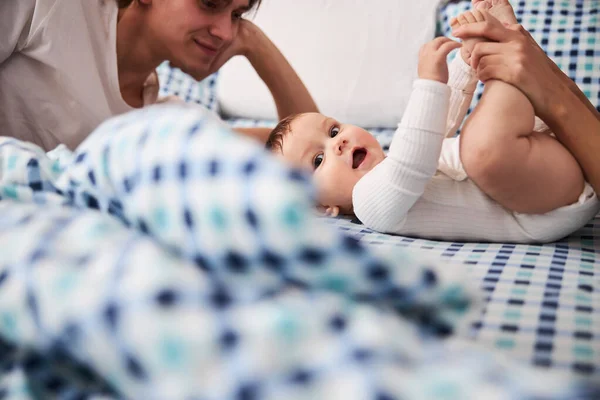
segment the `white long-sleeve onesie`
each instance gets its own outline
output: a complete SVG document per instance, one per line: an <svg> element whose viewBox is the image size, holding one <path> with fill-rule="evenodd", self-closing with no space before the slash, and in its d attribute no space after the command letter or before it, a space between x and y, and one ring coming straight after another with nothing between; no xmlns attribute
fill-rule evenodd
<svg viewBox="0 0 600 400"><path fill-rule="evenodd" d="M525 243L530 242L545 242L559 239L578 229L600 211L600 203L588 183L577 202L542 215L521 214L507 210L483 193L467 176L460 160L458 138L445 138L454 134L468 110L477 82L476 74L458 55L449 66L450 79L447 85L435 81L423 80L416 81L402 120L395 134L387 157L357 183L353 191L353 205L355 214L367 227L381 232L444 240L484 241Z"/></svg>

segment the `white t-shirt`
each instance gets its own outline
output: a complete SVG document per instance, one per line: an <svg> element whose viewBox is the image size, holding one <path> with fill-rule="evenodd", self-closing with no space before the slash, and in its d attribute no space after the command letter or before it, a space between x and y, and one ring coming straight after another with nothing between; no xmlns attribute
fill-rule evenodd
<svg viewBox="0 0 600 400"><path fill-rule="evenodd" d="M0 0L0 136L10 136L35 143L48 151L63 143L72 149L80 143L106 118L133 110L121 97L118 79L116 48L116 37L118 8L115 0Z"/></svg>

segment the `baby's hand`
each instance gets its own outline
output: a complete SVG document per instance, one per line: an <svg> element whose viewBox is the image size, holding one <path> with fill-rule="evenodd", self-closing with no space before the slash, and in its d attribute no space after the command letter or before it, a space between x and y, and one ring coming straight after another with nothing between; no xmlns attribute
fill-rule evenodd
<svg viewBox="0 0 600 400"><path fill-rule="evenodd" d="M418 76L422 79L426 79L438 81L444 83L448 82L448 76L447 55L453 50L461 47L461 43L452 40L446 37L439 37L422 46L419 55Z"/></svg>
<svg viewBox="0 0 600 400"><path fill-rule="evenodd" d="M322 216L327 216L336 217L340 214L340 210L339 207L327 207L319 205L317 208L318 213Z"/></svg>

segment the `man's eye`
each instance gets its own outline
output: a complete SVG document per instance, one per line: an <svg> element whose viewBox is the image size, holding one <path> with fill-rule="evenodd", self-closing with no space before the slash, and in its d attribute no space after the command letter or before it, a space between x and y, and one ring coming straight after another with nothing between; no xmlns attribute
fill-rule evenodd
<svg viewBox="0 0 600 400"><path fill-rule="evenodd" d="M213 0L201 0L202 5L207 8L210 9L214 10L219 8L219 1Z"/></svg>
<svg viewBox="0 0 600 400"><path fill-rule="evenodd" d="M233 13L232 15L232 19L238 21L236 20L241 20L243 17L243 13Z"/></svg>
<svg viewBox="0 0 600 400"><path fill-rule="evenodd" d="M333 126L330 130L330 137L334 138L340 132L340 128L336 126Z"/></svg>
<svg viewBox="0 0 600 400"><path fill-rule="evenodd" d="M317 154L313 160L313 165L314 169L317 169L322 163L324 158L323 154Z"/></svg>

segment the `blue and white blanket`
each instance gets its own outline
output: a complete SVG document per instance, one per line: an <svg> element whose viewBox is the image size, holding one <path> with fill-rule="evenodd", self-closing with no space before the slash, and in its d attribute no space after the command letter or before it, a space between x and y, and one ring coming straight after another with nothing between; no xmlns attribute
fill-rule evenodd
<svg viewBox="0 0 600 400"><path fill-rule="evenodd" d="M34 145L7 138L0 138L0 399L96 398L111 399L429 399L506 398L591 399L599 394L588 384L517 365L470 343L441 340L456 331L469 312L478 312L477 294L465 284L464 271L416 260L398 248L372 249L331 227L312 213L313 189L307 177L280 164L259 146L233 134L227 127L193 107L157 106L120 116L103 124L73 154L64 148L48 155Z"/></svg>

